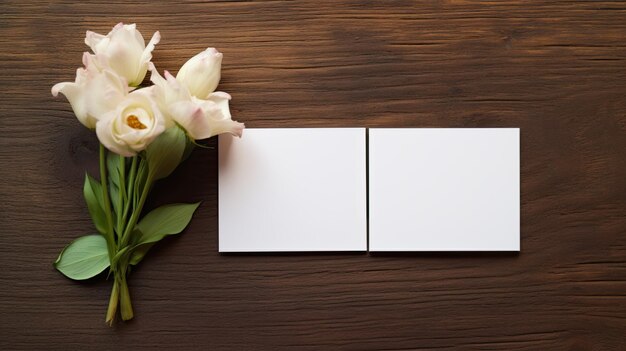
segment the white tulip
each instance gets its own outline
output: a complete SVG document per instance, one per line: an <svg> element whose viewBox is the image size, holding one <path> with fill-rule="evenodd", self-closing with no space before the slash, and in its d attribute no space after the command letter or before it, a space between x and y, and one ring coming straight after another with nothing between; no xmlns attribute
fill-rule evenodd
<svg viewBox="0 0 626 351"><path fill-rule="evenodd" d="M229 133L236 136L241 137L244 128L244 124L232 120L230 114L228 107L228 102L231 98L229 94L222 92L217 92L210 95L209 99L203 100L192 97L190 101L181 101L170 106L170 112L173 119L186 130L189 136L194 139L205 139L223 133Z"/></svg>
<svg viewBox="0 0 626 351"><path fill-rule="evenodd" d="M148 68L148 64L152 58L152 52L155 46L160 40L160 32L155 32L147 46L145 44L144 39L140 32L136 30L136 24L125 25L119 22L106 36L91 31L87 31L85 39L85 43L91 48L101 65L110 67L118 74L125 78L129 85L134 86L138 86L143 80Z"/></svg>
<svg viewBox="0 0 626 351"><path fill-rule="evenodd" d="M107 113L100 119L96 125L96 133L101 143L111 151L126 157L130 157L145 149L153 140L165 130L167 122L160 110L156 102L153 98L152 87L137 90L132 92L123 100L118 104L117 108Z"/></svg>
<svg viewBox="0 0 626 351"><path fill-rule="evenodd" d="M149 63L149 68L151 75L150 80L154 85L155 89L154 90L155 97L163 111L167 111L169 105L177 102L190 100L192 96L187 88L174 78L168 71L164 71L165 78L159 74L153 63Z"/></svg>
<svg viewBox="0 0 626 351"><path fill-rule="evenodd" d="M68 99L77 118L82 124L91 129L95 128L96 123L101 116L107 112L115 108L120 101L127 95L129 89L125 80L109 69L100 70L93 55L84 52L83 61L85 68L79 68L76 74L76 78L74 82L64 82L56 84L51 88L52 95L56 97L60 92Z"/></svg>
<svg viewBox="0 0 626 351"><path fill-rule="evenodd" d="M228 102L231 98L229 94L222 92L213 92L204 100L191 95L187 87L172 76L169 72L165 71L164 79L151 64L151 80L154 84L156 98L159 102L162 111L166 111L170 118L180 125L186 132L189 137L195 140L204 139L223 133L228 133L241 137L244 128L244 124L232 120L229 109Z"/></svg>
<svg viewBox="0 0 626 351"><path fill-rule="evenodd" d="M177 80L187 87L190 93L197 98L201 99L205 99L216 89L221 77L221 64L223 55L214 48L209 48L201 52L190 59L181 67L176 77Z"/></svg>

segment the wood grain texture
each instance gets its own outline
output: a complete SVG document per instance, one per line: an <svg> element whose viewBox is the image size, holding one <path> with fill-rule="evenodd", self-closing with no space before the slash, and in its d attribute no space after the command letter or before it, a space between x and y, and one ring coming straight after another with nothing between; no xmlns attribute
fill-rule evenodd
<svg viewBox="0 0 626 351"><path fill-rule="evenodd" d="M422 1L227 1L166 3L110 0L99 4L88 1L3 1L0 5L0 288L0 349L101 350L117 348L314 350L624 350L626 330L626 3L614 1ZM96 175L97 139L76 121L66 100L49 95L52 84L72 79L81 59L85 29L106 33L117 21L136 22L146 38L157 29L163 34L153 58L158 67L175 71L190 56L210 45L224 52L222 90L233 94L232 114L249 127L521 127L521 196L522 250L520 254L408 254L386 255L348 254L219 255L217 251L217 150L200 150L154 192L148 207L172 201L204 201L187 232L158 246L130 277L136 319L110 329L103 324L110 284L102 277L80 284L63 278L51 265L63 246L74 238L93 230L80 193L85 170Z"/></svg>

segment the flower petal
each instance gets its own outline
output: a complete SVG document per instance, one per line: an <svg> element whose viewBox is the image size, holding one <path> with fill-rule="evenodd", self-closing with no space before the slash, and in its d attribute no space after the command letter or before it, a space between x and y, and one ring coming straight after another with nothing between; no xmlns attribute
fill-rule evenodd
<svg viewBox="0 0 626 351"><path fill-rule="evenodd" d="M84 40L86 45L90 47L93 52L95 53L98 45L102 40L106 38L106 36L88 30L86 33L85 40Z"/></svg>
<svg viewBox="0 0 626 351"><path fill-rule="evenodd" d="M151 60L152 58L152 52L157 44L160 42L161 38L160 32L156 31L142 53L141 61L147 65Z"/></svg>
<svg viewBox="0 0 626 351"><path fill-rule="evenodd" d="M191 101L182 101L170 106L170 112L174 120L184 128L189 136L195 140L205 139L223 133L229 133L240 137L245 126L241 123L233 121L222 114L223 106L223 102L219 104L212 101L193 98ZM228 101L225 97L223 101Z"/></svg>
<svg viewBox="0 0 626 351"><path fill-rule="evenodd" d="M108 112L100 119L96 125L96 132L100 142L112 151L126 157L134 155L143 150L157 137L165 131L165 119L153 98L151 92L154 87L149 87L136 90L129 94L124 100L120 102L115 110ZM133 118L136 123L141 123L141 129L132 124Z"/></svg>
<svg viewBox="0 0 626 351"><path fill-rule="evenodd" d="M120 77L112 71L107 69L96 75L87 83L84 93L86 98L89 114L97 119L104 114L116 108L117 104L128 94L128 87L124 79Z"/></svg>
<svg viewBox="0 0 626 351"><path fill-rule="evenodd" d="M223 118L227 119L231 119L231 115L229 109L229 101L231 100L231 96L227 93L223 92L215 92L210 94L207 100L215 103L219 108L221 112Z"/></svg>
<svg viewBox="0 0 626 351"><path fill-rule="evenodd" d="M141 55L139 67L137 75L133 81L141 83L146 75L148 69L148 65L152 58L152 52L157 44L159 43L161 37L160 32L156 31L148 44L144 49Z"/></svg>
<svg viewBox="0 0 626 351"><path fill-rule="evenodd" d="M191 101L181 101L170 105L169 110L173 118L187 133L193 140L207 138L211 136L211 126L205 117L205 113L201 107Z"/></svg>
<svg viewBox="0 0 626 351"><path fill-rule="evenodd" d="M81 84L82 76L85 74L84 69L77 69L77 77L75 82L63 82L55 84L50 91L55 98L60 93L66 97L70 104L74 113L79 121L88 128L93 129L97 121L96 119L89 115L87 103L85 98L85 94L83 94L83 84Z"/></svg>
<svg viewBox="0 0 626 351"><path fill-rule="evenodd" d="M115 136L114 129L114 125L116 113L114 110L105 116L97 122L96 127L96 133L99 140L107 149L122 156L127 157L131 157L137 154L133 150Z"/></svg>

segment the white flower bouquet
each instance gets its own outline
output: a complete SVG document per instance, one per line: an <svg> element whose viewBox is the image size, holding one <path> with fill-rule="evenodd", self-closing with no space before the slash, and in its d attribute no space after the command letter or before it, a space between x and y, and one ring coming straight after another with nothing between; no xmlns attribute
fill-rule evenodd
<svg viewBox="0 0 626 351"><path fill-rule="evenodd" d="M87 30L85 42L94 53L83 53L83 67L77 70L75 81L58 83L52 89L52 95L63 94L69 101L76 117L87 128L94 130L100 142L100 180L86 175L83 191L88 210L98 234L79 237L62 250L54 265L63 275L75 280L84 280L95 276L107 269L114 280L105 321L111 326L119 309L123 320L133 319L133 311L127 281L129 267L138 264L152 246L166 236L180 233L186 227L199 204L171 204L157 208L141 217L145 202L155 181L167 177L190 153L198 141L226 132L240 137L245 125L232 120L229 109L230 94L215 91L220 79L222 55L215 48L210 48L189 59L174 78L167 70L162 77L151 61L153 48L161 39L157 31L147 45L134 24L126 25L119 23L105 36ZM140 87L148 70L152 85Z"/></svg>

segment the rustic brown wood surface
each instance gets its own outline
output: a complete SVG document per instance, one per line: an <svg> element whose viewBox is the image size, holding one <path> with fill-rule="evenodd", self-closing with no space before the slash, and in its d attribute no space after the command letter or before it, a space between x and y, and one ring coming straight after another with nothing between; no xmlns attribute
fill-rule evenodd
<svg viewBox="0 0 626 351"><path fill-rule="evenodd" d="M625 350L626 341L626 2L402 1L267 1L163 3L113 0L98 4L85 1L3 1L0 8L0 350L27 349L82 350L156 348L172 349L363 350L431 349L444 350ZM129 278L137 318L109 329L103 322L111 284L102 276L84 283L66 279L51 267L60 250L73 238L94 231L81 196L84 172L97 173L97 142L95 136L77 122L65 98L52 98L50 88L56 82L72 80L81 60L86 29L106 33L117 21L136 22L146 38L159 29L163 37L153 56L157 67L174 71L189 57L211 45L224 52L222 90L233 94L232 114L249 127L521 127L521 215L522 250L520 254L454 253L377 255L345 254L220 255L217 251L217 150L199 150L171 177L157 186L148 207L171 201L204 201L186 233L161 243Z"/></svg>

